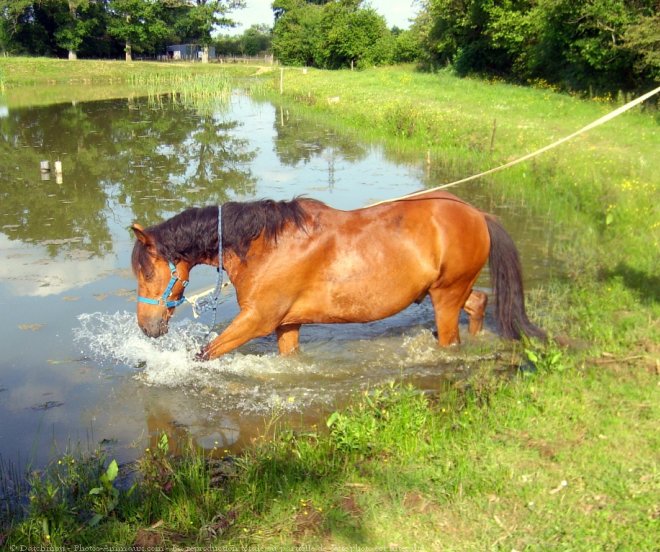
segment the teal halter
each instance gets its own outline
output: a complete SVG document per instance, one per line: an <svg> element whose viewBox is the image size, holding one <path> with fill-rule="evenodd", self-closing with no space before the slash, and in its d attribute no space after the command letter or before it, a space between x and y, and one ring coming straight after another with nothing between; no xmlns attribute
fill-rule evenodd
<svg viewBox="0 0 660 552"><path fill-rule="evenodd" d="M176 300L169 299L173 288L177 281L180 281L185 290L189 282L188 280L184 280L180 278L176 270L176 266L170 261L168 262L171 273L171 277L169 282L160 299L149 298L138 295L137 301L140 302L152 305L163 306L167 308L176 308L187 300L182 293L181 297Z"/></svg>

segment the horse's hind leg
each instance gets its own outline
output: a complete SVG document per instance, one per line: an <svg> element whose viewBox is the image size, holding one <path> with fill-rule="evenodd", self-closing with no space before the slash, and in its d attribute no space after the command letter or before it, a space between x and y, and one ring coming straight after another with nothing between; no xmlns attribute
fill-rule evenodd
<svg viewBox="0 0 660 552"><path fill-rule="evenodd" d="M468 330L471 335L475 335L482 330L485 313L488 300L488 295L484 292L472 290L463 307L469 317L469 321Z"/></svg>
<svg viewBox="0 0 660 552"><path fill-rule="evenodd" d="M284 356L288 356L297 352L299 348L299 338L300 324L291 324L287 325L283 325L278 327L276 331L278 344L279 353Z"/></svg>
<svg viewBox="0 0 660 552"><path fill-rule="evenodd" d="M465 305L467 300L470 295L474 281L462 282L459 281L447 287L432 287L429 292L435 312L435 316L438 333L438 339L440 346L447 346L460 343L459 326L459 316L461 308Z"/></svg>

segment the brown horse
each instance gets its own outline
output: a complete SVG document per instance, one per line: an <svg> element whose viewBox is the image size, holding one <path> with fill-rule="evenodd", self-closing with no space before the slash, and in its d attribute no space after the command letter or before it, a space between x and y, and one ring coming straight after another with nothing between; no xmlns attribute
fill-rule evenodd
<svg viewBox="0 0 660 552"><path fill-rule="evenodd" d="M276 332L280 354L290 354L298 349L301 324L367 322L385 318L430 295L435 312L439 344L445 346L459 342L458 320L461 307L470 315L469 331L474 334L481 328L487 300L485 293L471 290L488 259L496 300L495 316L502 336L518 340L522 333L543 338L543 331L530 322L525 312L521 268L518 253L510 236L493 216L485 213L444 191L431 193L352 211L336 210L316 200L300 198L285 202L266 200L190 209L146 230L136 223L132 227L137 238L131 260L138 282L138 324L148 336L156 337L164 334L175 307L181 303L191 268L202 263L225 269L236 290L240 313L200 354L206 359L218 357L257 337Z"/></svg>

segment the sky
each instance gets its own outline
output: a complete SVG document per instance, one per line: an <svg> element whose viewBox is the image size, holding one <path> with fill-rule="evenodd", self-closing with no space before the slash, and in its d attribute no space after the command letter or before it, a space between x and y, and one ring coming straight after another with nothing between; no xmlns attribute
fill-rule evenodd
<svg viewBox="0 0 660 552"><path fill-rule="evenodd" d="M234 35L241 34L253 24L262 24L273 25L273 14L271 6L273 0L246 0L246 8L232 12L230 16L240 25L232 29L223 29L222 33ZM396 26L402 29L409 28L409 19L414 17L418 9L418 5L413 6L414 0L371 0L369 3L377 12L384 16L389 27Z"/></svg>

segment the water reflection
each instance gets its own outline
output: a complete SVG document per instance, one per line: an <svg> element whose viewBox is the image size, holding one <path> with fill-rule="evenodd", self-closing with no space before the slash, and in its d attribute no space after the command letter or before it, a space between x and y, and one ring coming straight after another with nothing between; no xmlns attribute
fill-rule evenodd
<svg viewBox="0 0 660 552"><path fill-rule="evenodd" d="M47 107L12 109L0 121L0 178L4 183L1 191L0 229L9 239L42 244L51 257L63 251L84 250L100 257L114 250L109 222L118 206L129 209L133 219L149 224L192 204L227 201L231 194L248 195L254 193L255 183L249 165L255 154L246 139L237 138L234 132L241 123L228 117L220 109L200 116L192 106L183 105L175 95L157 99L143 98L72 104L58 104ZM40 179L39 166L41 160L61 160L63 165L63 183Z"/></svg>

